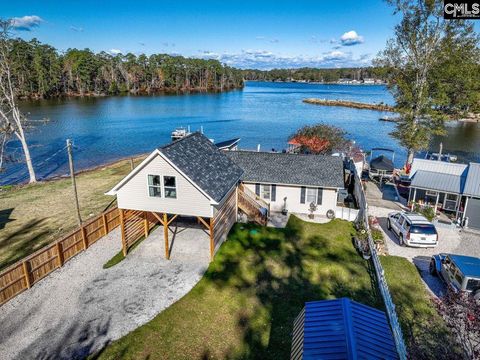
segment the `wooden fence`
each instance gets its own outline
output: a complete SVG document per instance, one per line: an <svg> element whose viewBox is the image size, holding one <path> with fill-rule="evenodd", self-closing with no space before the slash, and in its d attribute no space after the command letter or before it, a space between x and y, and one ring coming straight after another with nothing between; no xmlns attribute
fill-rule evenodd
<svg viewBox="0 0 480 360"><path fill-rule="evenodd" d="M140 211L136 210L132 210L120 209L120 223L123 222L122 241L124 244L123 248L127 251L132 246L143 237L147 237L150 231L155 225L159 223L158 219L150 212Z"/></svg>
<svg viewBox="0 0 480 360"><path fill-rule="evenodd" d="M0 305L1 305L30 287L55 270L80 252L85 250L91 245L114 229L120 225L120 218L118 208L115 207L103 213L87 222L80 228L59 240L48 245L38 250L34 253L20 260L0 273Z"/></svg>

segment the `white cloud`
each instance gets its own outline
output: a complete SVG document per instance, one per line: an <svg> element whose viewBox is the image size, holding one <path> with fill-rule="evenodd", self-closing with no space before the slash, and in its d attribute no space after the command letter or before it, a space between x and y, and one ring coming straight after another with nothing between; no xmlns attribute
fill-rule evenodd
<svg viewBox="0 0 480 360"><path fill-rule="evenodd" d="M77 32L83 32L84 29L82 27L70 26L70 30Z"/></svg>
<svg viewBox="0 0 480 360"><path fill-rule="evenodd" d="M340 38L341 44L344 46L351 46L363 43L363 36L358 35L356 31L352 30L351 31L345 32Z"/></svg>
<svg viewBox="0 0 480 360"><path fill-rule="evenodd" d="M34 28L39 26L44 20L38 16L34 15L29 15L31 16L15 17L10 20L10 22L12 27L17 30L22 31L30 31Z"/></svg>
<svg viewBox="0 0 480 360"><path fill-rule="evenodd" d="M220 53L204 50L199 50L200 55L198 57L202 58L215 59L230 66L246 69L247 68L263 69L282 68L317 67L323 68L343 67L366 66L370 65L364 55L358 57L354 57L351 52L336 51L336 50L324 53L318 56L303 56L305 55L292 56L277 54L270 51L264 50L247 49L237 53Z"/></svg>
<svg viewBox="0 0 480 360"><path fill-rule="evenodd" d="M109 52L110 53L114 55L117 55L122 53L122 51L118 49L110 49Z"/></svg>

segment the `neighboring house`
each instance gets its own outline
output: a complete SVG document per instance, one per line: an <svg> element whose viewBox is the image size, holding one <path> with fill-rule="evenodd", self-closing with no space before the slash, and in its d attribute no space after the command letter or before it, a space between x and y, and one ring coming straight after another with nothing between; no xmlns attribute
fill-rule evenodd
<svg viewBox="0 0 480 360"><path fill-rule="evenodd" d="M292 335L291 360L314 359L398 359L394 338L385 313L376 309L345 298L308 302L295 320Z"/></svg>
<svg viewBox="0 0 480 360"><path fill-rule="evenodd" d="M241 180L244 186L270 205L270 211L280 212L285 209L294 213L309 213L310 203L317 204L316 214L325 216L328 210L336 210L338 191L344 188L344 168L342 158L333 156L278 153L243 151L236 151L226 153L244 172Z"/></svg>
<svg viewBox="0 0 480 360"><path fill-rule="evenodd" d="M233 139L232 139L216 143L215 144L215 145L219 150L232 151L238 150L238 144L241 139L239 138L235 138Z"/></svg>
<svg viewBox="0 0 480 360"><path fill-rule="evenodd" d="M467 223L469 227L476 228L480 228L480 163L459 164L433 160L419 159L414 159L409 176L411 180L409 199L410 204L416 203L425 204L449 213L455 214L455 218L462 220L468 219Z"/></svg>
<svg viewBox="0 0 480 360"><path fill-rule="evenodd" d="M193 133L177 141L155 150L107 194L117 196L118 207L123 210L132 210L143 213L152 213L159 221L168 216L189 216L196 217L209 227L211 239L211 256L219 246L236 220L236 195L237 185L244 171L233 162L208 139L200 133ZM214 220L220 216L222 211L226 211L228 216L219 218L223 222L220 233L213 233L213 227L219 225ZM128 235L127 231L122 226L122 230Z"/></svg>

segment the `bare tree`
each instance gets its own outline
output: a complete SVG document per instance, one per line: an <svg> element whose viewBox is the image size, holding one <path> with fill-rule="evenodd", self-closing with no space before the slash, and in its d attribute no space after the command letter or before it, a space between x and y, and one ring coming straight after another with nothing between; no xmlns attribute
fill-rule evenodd
<svg viewBox="0 0 480 360"><path fill-rule="evenodd" d="M438 310L445 320L448 327L452 330L458 341L459 345L463 350L466 358L471 359L480 359L480 301L469 294L460 292L454 292L450 288L446 295L437 304Z"/></svg>
<svg viewBox="0 0 480 360"><path fill-rule="evenodd" d="M16 99L14 79L10 66L10 35L11 21L0 19L0 132L2 137L1 142L2 147L0 153L2 157L0 160L0 165L3 165L3 149L8 138L13 137L20 141L24 155L29 174L30 183L36 182L36 177L24 129L28 127L29 121L20 111Z"/></svg>

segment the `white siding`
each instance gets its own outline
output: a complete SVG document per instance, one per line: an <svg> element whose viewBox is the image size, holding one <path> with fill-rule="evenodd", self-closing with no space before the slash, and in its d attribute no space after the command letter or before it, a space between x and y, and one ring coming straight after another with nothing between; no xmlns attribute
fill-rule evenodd
<svg viewBox="0 0 480 360"><path fill-rule="evenodd" d="M118 190L117 194L118 208L158 212L163 212L193 216L212 217L212 207L208 198L161 157L158 155ZM148 190L148 179L147 175L176 176L177 199L164 198L163 188L162 190L162 197L150 197Z"/></svg>
<svg viewBox="0 0 480 360"><path fill-rule="evenodd" d="M288 185L276 185L276 201L273 202L266 200L270 205L270 211L279 212L284 208L284 198L286 197L287 208L289 212L309 214L309 203L301 204L300 202L301 190L301 186ZM326 212L331 209L335 211L337 202L337 190L323 188L323 194L322 205L319 205L315 214L326 215ZM255 183L244 183L244 185L252 191L255 192Z"/></svg>

